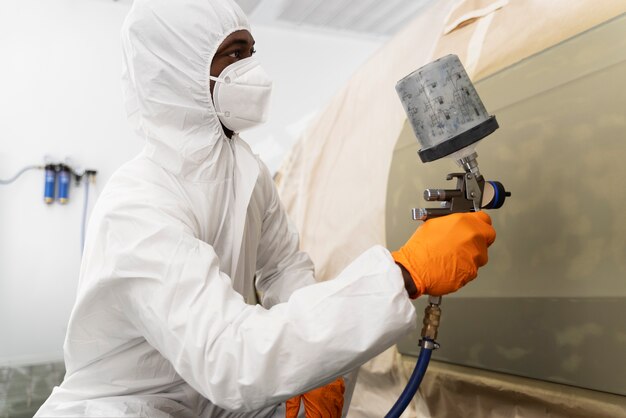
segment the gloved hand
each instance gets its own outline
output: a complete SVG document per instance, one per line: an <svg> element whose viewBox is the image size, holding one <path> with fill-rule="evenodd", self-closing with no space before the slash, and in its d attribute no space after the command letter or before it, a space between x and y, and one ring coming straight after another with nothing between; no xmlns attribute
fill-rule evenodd
<svg viewBox="0 0 626 418"><path fill-rule="evenodd" d="M483 211L473 213L457 213L429 220L419 227L413 235L401 249L391 253L394 260L408 271L418 292L409 296L413 298L423 294L438 296L453 292L457 290L476 277L478 268L486 264L488 260L488 246L494 242L496 234L492 226L490 217Z"/></svg>
<svg viewBox="0 0 626 418"><path fill-rule="evenodd" d="M306 418L340 418L343 407L345 386L343 378L340 378L327 385L290 399L286 403L286 418L296 418L300 408L301 401L303 401Z"/></svg>

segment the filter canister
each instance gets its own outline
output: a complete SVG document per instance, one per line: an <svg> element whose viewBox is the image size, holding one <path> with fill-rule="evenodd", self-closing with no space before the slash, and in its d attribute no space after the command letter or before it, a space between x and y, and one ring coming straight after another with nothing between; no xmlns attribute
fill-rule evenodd
<svg viewBox="0 0 626 418"><path fill-rule="evenodd" d="M448 55L422 67L400 80L396 85L396 89L413 130L422 148L417 152L423 162L433 161L458 151L476 142L498 129L498 124L494 116L489 115L457 55Z"/></svg>

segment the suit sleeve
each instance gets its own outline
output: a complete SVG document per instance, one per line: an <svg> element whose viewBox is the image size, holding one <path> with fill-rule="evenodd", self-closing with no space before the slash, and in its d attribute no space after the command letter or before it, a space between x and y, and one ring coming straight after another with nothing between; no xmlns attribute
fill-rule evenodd
<svg viewBox="0 0 626 418"><path fill-rule="evenodd" d="M281 203L276 189L270 177L269 173L266 169L261 172L265 180L263 185L268 203L263 221L257 257L256 288L261 297L261 302L264 307L268 308L278 303L287 301L292 293L298 289L315 283L314 274L314 267L310 257L299 249L299 237L296 228L290 221Z"/></svg>
<svg viewBox="0 0 626 418"><path fill-rule="evenodd" d="M415 311L406 294L400 272L386 249L374 246L353 262L334 280L310 285L294 291L285 302L275 304L269 309L259 305L247 305L232 286L231 279L220 270L218 257L210 245L196 238L187 223L163 210L156 210L148 202L130 207L107 216L108 227L103 252L108 279L102 285L103 291L112 292L121 309L140 335L169 360L179 375L196 390L216 405L231 411L250 411L286 400L290 397L327 383L353 369L389 347L415 325ZM310 274L310 264L294 249L298 246L293 243L276 251L290 253L289 274ZM274 285L266 285L272 299L279 300L290 291L269 289ZM274 280L287 277L274 274ZM273 269L280 270L279 262Z"/></svg>

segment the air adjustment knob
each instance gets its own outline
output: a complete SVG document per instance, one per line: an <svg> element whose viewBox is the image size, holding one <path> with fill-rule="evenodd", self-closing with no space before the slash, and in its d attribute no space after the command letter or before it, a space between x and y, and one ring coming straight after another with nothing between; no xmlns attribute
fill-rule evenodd
<svg viewBox="0 0 626 418"><path fill-rule="evenodd" d="M496 209L501 207L504 203L506 198L511 196L510 192L506 191L502 183L497 181L486 181L485 184L485 189L483 195L483 204L482 208L487 209Z"/></svg>

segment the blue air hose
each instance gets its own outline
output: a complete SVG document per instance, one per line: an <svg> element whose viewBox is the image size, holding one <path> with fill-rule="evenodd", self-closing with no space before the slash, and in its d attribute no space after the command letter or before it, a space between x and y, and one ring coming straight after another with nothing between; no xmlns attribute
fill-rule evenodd
<svg viewBox="0 0 626 418"><path fill-rule="evenodd" d="M407 385L394 405L384 418L399 418L414 397L426 372L431 356L433 348L426 348L426 346L431 347L433 346L430 344L423 344L414 370ZM424 339L424 341L433 341L429 339Z"/></svg>

